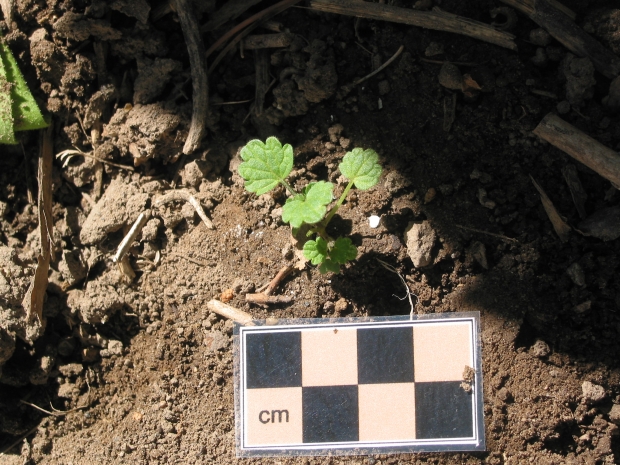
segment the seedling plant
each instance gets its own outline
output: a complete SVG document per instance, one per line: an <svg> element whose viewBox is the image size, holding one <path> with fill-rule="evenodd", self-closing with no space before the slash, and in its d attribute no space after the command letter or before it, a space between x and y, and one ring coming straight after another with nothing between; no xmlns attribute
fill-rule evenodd
<svg viewBox="0 0 620 465"><path fill-rule="evenodd" d="M293 167L293 147L289 144L282 145L276 137L270 137L265 141L253 140L241 149L242 162L238 169L240 175L245 181L245 190L260 195L268 192L281 184L290 194L282 209L282 220L292 226L294 237L306 225L308 240L304 243L303 250L304 255L313 265L318 265L321 273L331 272L338 273L340 266L357 257L357 249L349 237L331 238L326 231L327 226L344 202L353 187L360 190L368 190L378 183L382 170L378 162L378 154L372 149L355 148L344 156L339 166L339 170L348 182L343 192L328 212L328 206L334 199L333 195L334 185L325 181L311 182L299 193L286 180Z"/></svg>

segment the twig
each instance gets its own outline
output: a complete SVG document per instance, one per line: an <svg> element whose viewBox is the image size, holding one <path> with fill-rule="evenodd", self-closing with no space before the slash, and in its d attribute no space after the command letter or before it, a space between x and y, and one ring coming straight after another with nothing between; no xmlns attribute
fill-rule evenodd
<svg viewBox="0 0 620 465"><path fill-rule="evenodd" d="M384 21L402 23L429 29L450 32L467 36L513 50L517 49L514 39L514 35L502 31L498 31L490 25L445 12L437 11L420 11L381 4L352 0L311 0L309 4L310 8L317 11L340 14Z"/></svg>
<svg viewBox="0 0 620 465"><path fill-rule="evenodd" d="M448 63L453 64L457 66L470 67L474 67L479 66L487 62L480 63L466 62L456 62L445 60L435 60L429 59L422 57L418 57L419 60L426 63L442 65L446 63Z"/></svg>
<svg viewBox="0 0 620 465"><path fill-rule="evenodd" d="M193 6L191 0L175 0L176 10L188 50L193 89L192 98L192 117L189 132L183 148L183 153L188 154L194 152L199 146L205 132L208 109L208 78L206 70L207 63L202 39L197 21L197 15L193 14Z"/></svg>
<svg viewBox="0 0 620 465"><path fill-rule="evenodd" d="M208 229L214 229L214 225L207 216L199 201L185 189L179 189L175 190L172 190L165 194L156 201L154 205L156 207L164 205L173 201L187 201L192 205Z"/></svg>
<svg viewBox="0 0 620 465"><path fill-rule="evenodd" d="M395 54L382 65L374 71L362 78L348 85L343 86L343 89L348 92L354 87L370 78L379 73L388 66L402 53L404 49L404 45L401 45Z"/></svg>
<svg viewBox="0 0 620 465"><path fill-rule="evenodd" d="M293 270L294 268L286 264L269 283L264 291L251 294L246 294L246 301L257 304L262 305L282 303L290 303L293 299L289 296L273 296L271 295L285 277L289 275Z"/></svg>
<svg viewBox="0 0 620 465"><path fill-rule="evenodd" d="M206 262L196 259L180 254L174 252L170 252L169 254L186 260L190 262L200 266L207 267L208 265Z"/></svg>
<svg viewBox="0 0 620 465"><path fill-rule="evenodd" d="M207 304L207 308L213 312L230 319L242 325L247 326L254 326L252 316L247 313L235 308L222 302L218 300L212 299Z"/></svg>
<svg viewBox="0 0 620 465"><path fill-rule="evenodd" d="M57 154L56 158L60 159L63 163L62 167L66 167L72 157L78 155L112 166L130 171L135 171L133 167L131 166L119 164L97 157L88 153L83 152L78 149L73 150L71 149L67 149Z"/></svg>
<svg viewBox="0 0 620 465"><path fill-rule="evenodd" d="M24 158L24 170L26 179L27 191L27 195L29 204L33 204L35 200L34 198L35 192L30 171L30 161L29 157L24 148L24 144L20 142L20 146L21 146Z"/></svg>
<svg viewBox="0 0 620 465"><path fill-rule="evenodd" d="M49 411L38 406L32 403L20 399L20 403L30 406L46 414L59 417L83 409L88 408L88 406L83 406L74 408L66 411L62 411L55 409L53 411Z"/></svg>
<svg viewBox="0 0 620 465"><path fill-rule="evenodd" d="M133 242L135 238L141 231L144 226L150 217L150 211L148 210L140 214L128 232L119 245L116 253L111 260L116 263L122 259Z"/></svg>
<svg viewBox="0 0 620 465"><path fill-rule="evenodd" d="M620 187L620 155L615 151L607 147L554 114L548 113L534 130L533 133L587 166L611 182L616 187Z"/></svg>
<svg viewBox="0 0 620 465"><path fill-rule="evenodd" d="M389 264L380 259L377 259L380 264L385 268L390 271L396 274L400 279L406 289L406 297L408 298L410 306L410 316L412 320L413 318L415 308L411 296L414 295L418 301L417 295L413 294L410 289L404 278L398 270Z"/></svg>
<svg viewBox="0 0 620 465"><path fill-rule="evenodd" d="M474 228L464 226L457 224L455 226L460 229L469 231L495 237L502 240L513 243L518 243L520 242L516 239L512 238L502 235L482 230Z"/></svg>

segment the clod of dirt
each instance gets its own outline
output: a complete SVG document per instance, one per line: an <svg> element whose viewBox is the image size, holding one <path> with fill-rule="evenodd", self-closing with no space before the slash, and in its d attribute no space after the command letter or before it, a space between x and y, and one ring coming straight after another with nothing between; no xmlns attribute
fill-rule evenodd
<svg viewBox="0 0 620 465"><path fill-rule="evenodd" d="M617 33L620 29L620 9L604 8L594 10L589 14L583 27L587 32L591 32L596 36L617 55L620 56L620 34Z"/></svg>
<svg viewBox="0 0 620 465"><path fill-rule="evenodd" d="M602 99L603 104L611 108L620 108L620 75L611 82L608 95Z"/></svg>
<svg viewBox="0 0 620 465"><path fill-rule="evenodd" d="M50 345L46 346L44 355L40 358L34 368L29 372L29 380L32 385L42 385L46 383L51 372L56 362L56 349Z"/></svg>
<svg viewBox="0 0 620 465"><path fill-rule="evenodd" d="M314 103L318 103L330 97L335 93L338 77L336 71L334 60L334 54L332 49L327 49L326 43L320 40L313 40L311 44L303 49L304 52L310 53L310 57L306 64L306 72L303 76L295 75L293 78L304 93L305 98L310 102Z"/></svg>
<svg viewBox="0 0 620 465"><path fill-rule="evenodd" d="M109 21L96 19L85 19L84 15L71 12L67 12L53 24L54 29L59 36L80 42L88 39L91 35L101 40L116 40L122 38L122 33L111 27Z"/></svg>
<svg viewBox="0 0 620 465"><path fill-rule="evenodd" d="M602 401L606 396L605 390L602 386L594 384L588 381L582 382L582 388L583 400L588 403L596 403Z"/></svg>
<svg viewBox="0 0 620 465"><path fill-rule="evenodd" d="M127 224L134 221L145 208L149 195L141 192L135 183L126 184L121 177L117 177L110 184L102 197L89 214L80 233L80 239L84 245L96 244L103 240L107 235L120 229Z"/></svg>
<svg viewBox="0 0 620 465"><path fill-rule="evenodd" d="M561 74L566 78L566 99L571 105L579 107L583 105L585 101L591 99L593 95L596 82L594 75L595 70L594 66L589 58L577 58L575 55L568 53L560 65Z"/></svg>
<svg viewBox="0 0 620 465"><path fill-rule="evenodd" d="M295 116L300 116L306 114L309 108L308 101L302 92L298 90L296 84L291 80L284 80L272 91L275 99L274 105L277 110L279 110L284 117ZM271 117L269 119L271 123L277 125L281 124L283 120Z"/></svg>
<svg viewBox="0 0 620 465"><path fill-rule="evenodd" d="M587 236L592 236L600 239L604 241L609 241L617 239L620 235L620 207L616 206L598 210L578 225L578 230L583 234Z"/></svg>
<svg viewBox="0 0 620 465"><path fill-rule="evenodd" d="M344 126L342 124L338 123L328 128L328 132L330 140L333 144L337 143L344 130Z"/></svg>
<svg viewBox="0 0 620 465"><path fill-rule="evenodd" d="M201 183L207 174L211 171L212 167L208 161L202 160L194 160L194 161L187 163L183 169L181 174L182 180L184 185L191 187L197 188Z"/></svg>
<svg viewBox="0 0 620 465"><path fill-rule="evenodd" d="M548 61L548 57L544 48L540 47L536 49L536 51L534 56L531 59L532 64L533 64L538 67L543 67L547 65Z"/></svg>
<svg viewBox="0 0 620 465"><path fill-rule="evenodd" d="M546 30L541 28L537 28L530 31L529 36L529 40L535 45L541 47L545 47L550 44L551 40L551 36Z"/></svg>
<svg viewBox="0 0 620 465"><path fill-rule="evenodd" d="M21 261L14 249L6 246L0 246L0 326L5 333L0 338L0 349L1 359L7 356L13 350L11 346L15 336L27 342L31 343L43 333L44 328L36 317L30 323L27 319L26 312L22 306L22 302L29 288L34 270Z"/></svg>
<svg viewBox="0 0 620 465"><path fill-rule="evenodd" d="M106 275L96 281L89 281L85 290L78 289L67 291L67 305L71 314L78 316L81 321L92 324L98 324L106 321L125 304L124 293L119 293L119 284Z"/></svg>
<svg viewBox="0 0 620 465"><path fill-rule="evenodd" d="M467 254L483 267L484 269L488 269L488 263L486 255L486 248L484 244L478 241L474 241L467 250Z"/></svg>
<svg viewBox="0 0 620 465"><path fill-rule="evenodd" d="M144 163L147 159L156 157L166 163L175 160L181 150L183 137L176 138L174 131L180 123L180 117L171 110L166 109L162 104L151 104L147 105L136 105L129 109L122 108L117 110L102 133L103 137L113 140L120 149L123 156L129 152L134 158L134 164L138 165Z"/></svg>
<svg viewBox="0 0 620 465"><path fill-rule="evenodd" d="M49 39L46 29L40 28L35 31L30 37L30 50L32 62L36 69L38 78L43 82L50 82L58 86L65 69L61 66L62 60L62 55L56 45Z"/></svg>
<svg viewBox="0 0 620 465"><path fill-rule="evenodd" d="M101 120L113 100L117 97L118 93L116 87L111 84L106 84L101 87L101 89L93 94L89 101L84 114L83 124L85 129L89 129L99 120Z"/></svg>
<svg viewBox="0 0 620 465"><path fill-rule="evenodd" d="M63 178L77 187L82 187L92 183L95 176L95 169L98 162L91 158L82 158L77 157L65 166L63 168L61 172Z"/></svg>
<svg viewBox="0 0 620 465"><path fill-rule="evenodd" d="M145 57L137 58L138 75L134 82L134 93L133 100L134 104L145 104L150 103L156 99L162 92L170 81L174 73L179 73L182 69L182 64L178 61L172 59L162 58L156 58L153 60Z"/></svg>
<svg viewBox="0 0 620 465"><path fill-rule="evenodd" d="M544 340L538 339L534 344L531 349L531 353L536 357L541 358L545 357L549 355L551 351L548 345Z"/></svg>
<svg viewBox="0 0 620 465"><path fill-rule="evenodd" d="M430 57L440 55L444 53L444 45L440 43L435 42L431 42L425 51L425 56Z"/></svg>
<svg viewBox="0 0 620 465"><path fill-rule="evenodd" d="M79 249L75 249L71 251L63 250L62 259L58 265L58 269L68 286L72 286L86 277L87 273L87 266L83 261Z"/></svg>
<svg viewBox="0 0 620 465"><path fill-rule="evenodd" d="M110 9L118 11L128 16L138 19L141 23L146 24L148 20L150 11L151 10L150 6L146 0L114 0L110 5Z"/></svg>
<svg viewBox="0 0 620 465"><path fill-rule="evenodd" d="M462 90L463 86L463 76L457 66L451 63L445 62L442 66L439 73L438 79L440 84L444 87L454 90Z"/></svg>
<svg viewBox="0 0 620 465"><path fill-rule="evenodd" d="M432 263L432 250L437 237L436 233L433 229L428 221L424 221L420 223L410 223L406 229L404 238L407 248L407 252L415 267L422 267L427 266Z"/></svg>
<svg viewBox="0 0 620 465"><path fill-rule="evenodd" d="M610 421L617 425L620 425L620 405L618 404L614 404L611 409L609 413L609 417Z"/></svg>

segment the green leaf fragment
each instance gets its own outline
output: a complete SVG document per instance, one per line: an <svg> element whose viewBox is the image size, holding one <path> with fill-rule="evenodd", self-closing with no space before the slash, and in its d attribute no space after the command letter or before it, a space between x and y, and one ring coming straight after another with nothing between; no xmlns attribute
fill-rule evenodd
<svg viewBox="0 0 620 465"><path fill-rule="evenodd" d="M316 241L314 240L310 240L305 243L303 249L304 257L310 260L313 265L317 265L323 263L328 253L327 248L327 242L319 236Z"/></svg>
<svg viewBox="0 0 620 465"><path fill-rule="evenodd" d="M343 238L341 237L336 240L334 244L329 253L329 258L335 262L339 264L346 264L347 262L356 258L358 253L357 249L349 238Z"/></svg>
<svg viewBox="0 0 620 465"><path fill-rule="evenodd" d="M340 269L340 264L329 259L327 259L320 265L319 270L321 274L325 274L330 271L335 273L339 273Z"/></svg>
<svg viewBox="0 0 620 465"><path fill-rule="evenodd" d="M260 195L265 193L276 187L280 183L285 181L286 177L290 174L293 164L293 149L290 144L282 145L278 139L274 137L269 137L265 143L259 140L253 140L243 147L240 154L243 160L238 169L240 176L245 179L245 188L249 191Z"/></svg>
<svg viewBox="0 0 620 465"><path fill-rule="evenodd" d="M378 155L374 150L370 149L355 148L344 156L342 161L339 166L341 173L350 181L352 181L356 188L362 190L367 190L374 186L379 180L382 170L378 162Z"/></svg>
<svg viewBox="0 0 620 465"><path fill-rule="evenodd" d="M37 104L32 95L12 53L4 41L0 38L0 143L7 143L12 144L16 143L14 131L41 129L48 125L44 119Z"/></svg>
<svg viewBox="0 0 620 465"><path fill-rule="evenodd" d="M287 199L282 211L282 220L290 224L295 228L299 228L303 223L312 224L316 223L323 218L327 210L327 206L332 200L333 184L325 181L319 181L321 182L311 183L305 188L303 193Z"/></svg>

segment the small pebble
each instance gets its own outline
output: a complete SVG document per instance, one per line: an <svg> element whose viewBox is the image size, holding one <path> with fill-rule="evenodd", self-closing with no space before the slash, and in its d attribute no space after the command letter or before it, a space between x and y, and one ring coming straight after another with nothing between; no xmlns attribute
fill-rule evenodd
<svg viewBox="0 0 620 465"><path fill-rule="evenodd" d="M580 287L585 285L585 275L583 270L579 263L576 262L567 268L567 273L575 285L580 286Z"/></svg>
<svg viewBox="0 0 620 465"><path fill-rule="evenodd" d="M435 198L437 193L435 188L429 188L426 193L424 197L424 203L427 204L431 202Z"/></svg>
<svg viewBox="0 0 620 465"><path fill-rule="evenodd" d="M548 57L544 49L540 47L538 47L535 54L531 59L531 61L535 66L539 67L543 67L547 65L548 61Z"/></svg>
<svg viewBox="0 0 620 465"><path fill-rule="evenodd" d="M378 227L380 223L380 217L375 215L373 215L368 218L369 223L369 227L374 229Z"/></svg>
<svg viewBox="0 0 620 465"><path fill-rule="evenodd" d="M436 42L431 42L425 51L425 56L429 57L434 56L440 55L444 53L444 45Z"/></svg>
<svg viewBox="0 0 620 465"><path fill-rule="evenodd" d="M441 85L449 89L458 90L462 90L463 86L463 77L460 71L457 66L451 63L446 62L442 66L438 78Z"/></svg>

